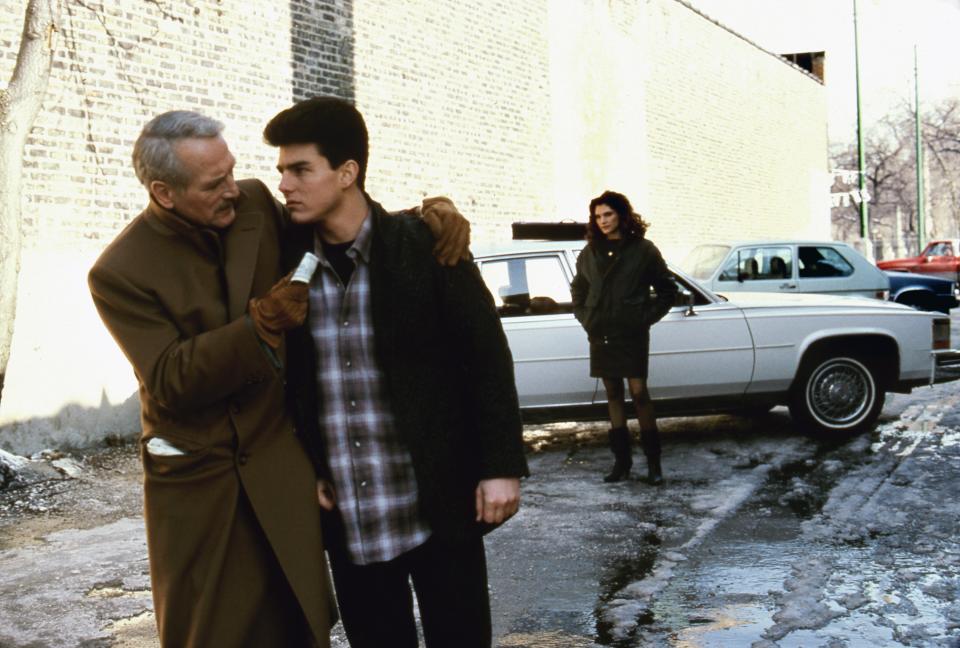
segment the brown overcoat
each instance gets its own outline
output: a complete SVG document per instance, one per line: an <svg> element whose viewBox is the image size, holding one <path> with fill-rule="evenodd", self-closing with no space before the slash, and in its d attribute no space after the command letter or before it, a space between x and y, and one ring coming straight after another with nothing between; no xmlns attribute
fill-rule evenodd
<svg viewBox="0 0 960 648"><path fill-rule="evenodd" d="M144 467L145 512L153 594L162 645L198 647L329 645L329 628L335 617L321 537L314 471L284 405L283 346L274 358L264 349L245 313L249 299L264 294L280 277L279 235L283 227L282 209L259 181L242 181L235 222L222 233L196 228L153 202L105 250L90 272L89 284L99 314L133 366L138 379L142 414L141 454ZM147 441L160 437L187 454L160 457L145 450Z"/></svg>

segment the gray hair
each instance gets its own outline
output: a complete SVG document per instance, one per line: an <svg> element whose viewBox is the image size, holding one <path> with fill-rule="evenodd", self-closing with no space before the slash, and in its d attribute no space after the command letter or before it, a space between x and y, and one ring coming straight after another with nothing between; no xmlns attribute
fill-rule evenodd
<svg viewBox="0 0 960 648"><path fill-rule="evenodd" d="M140 182L147 188L152 181L161 181L179 189L186 187L190 179L175 151L174 147L179 140L190 138L210 138L219 136L225 126L220 122L193 111L176 110L160 114L146 124L135 143L132 156L135 173Z"/></svg>

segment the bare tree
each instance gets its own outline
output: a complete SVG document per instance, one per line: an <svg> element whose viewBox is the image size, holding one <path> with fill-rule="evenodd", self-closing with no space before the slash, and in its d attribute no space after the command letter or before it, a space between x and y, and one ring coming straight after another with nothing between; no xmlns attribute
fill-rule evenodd
<svg viewBox="0 0 960 648"><path fill-rule="evenodd" d="M865 156L867 185L870 195L871 237L892 241L904 236L908 239L918 235L916 140L914 108L905 101L901 107L875 125L865 139ZM921 115L923 146L925 165L923 171L926 214L935 236L953 236L960 231L960 100L950 99L934 106ZM856 236L858 220L856 204L845 204L832 210L834 235L841 239ZM836 147L830 157L836 168L853 169L857 167L856 146ZM835 182L833 192L847 192L855 187L849 183Z"/></svg>
<svg viewBox="0 0 960 648"><path fill-rule="evenodd" d="M865 164L866 186L869 195L871 236L896 238L896 216L898 212L907 217L908 230L912 226L915 209L914 189L915 185L912 139L909 125L903 117L888 116L877 123L865 137ZM850 201L847 205L834 208L832 216L835 234L841 238L848 238L858 235L859 219L859 206ZM831 157L835 168L856 169L858 165L856 144L852 144L835 152ZM855 187L855 183L836 183L833 191L849 191Z"/></svg>
<svg viewBox="0 0 960 648"><path fill-rule="evenodd" d="M949 216L955 231L960 231L960 183L957 178L960 173L960 100L950 99L940 104L923 117L923 132L929 155L932 190L932 202L943 209Z"/></svg>
<svg viewBox="0 0 960 648"><path fill-rule="evenodd" d="M11 347L16 309L17 283L21 260L22 237L21 194L24 145L41 106L48 84L63 0L29 0L25 12L23 32L13 73L6 90L0 91L0 395L2 389Z"/></svg>

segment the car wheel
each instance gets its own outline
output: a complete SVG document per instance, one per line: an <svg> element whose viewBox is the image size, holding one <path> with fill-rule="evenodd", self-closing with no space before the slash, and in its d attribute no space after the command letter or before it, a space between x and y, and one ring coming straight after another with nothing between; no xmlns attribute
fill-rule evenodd
<svg viewBox="0 0 960 648"><path fill-rule="evenodd" d="M813 433L855 433L869 428L876 422L884 403L885 393L875 371L867 361L855 356L833 355L821 355L803 362L791 392L789 407L792 416L804 427Z"/></svg>

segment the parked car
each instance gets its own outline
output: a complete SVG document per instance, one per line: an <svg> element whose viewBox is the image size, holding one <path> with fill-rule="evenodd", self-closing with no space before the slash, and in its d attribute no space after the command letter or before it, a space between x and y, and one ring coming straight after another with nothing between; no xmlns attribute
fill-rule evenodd
<svg viewBox="0 0 960 648"><path fill-rule="evenodd" d="M707 289L676 268L672 269L681 292L676 306L651 331L650 390L661 415L766 410L777 404L787 404L793 417L808 430L841 433L860 431L872 425L879 414L887 391L904 392L933 381L936 355L948 352L950 332L950 319L880 300L857 300L818 295L741 294L730 300ZM504 247L475 250L478 269L495 299L513 356L521 406L527 416L548 413L551 417L603 406L605 396L596 379L589 377L588 338L572 314L570 286L582 241L574 242L516 242Z"/></svg>
<svg viewBox="0 0 960 648"><path fill-rule="evenodd" d="M889 294L889 277L848 244L834 241L782 241L744 242L730 245L718 244L704 244L696 246L680 264L680 268L703 285L720 294L741 291L791 293L818 293L886 299Z"/></svg>
<svg viewBox="0 0 960 648"><path fill-rule="evenodd" d="M876 264L882 269L901 271L937 276L956 282L960 282L960 239L942 239L930 242L918 256L914 257L881 261Z"/></svg>
<svg viewBox="0 0 960 648"><path fill-rule="evenodd" d="M890 300L922 310L937 311L948 314L951 309L960 305L960 289L955 281L929 275L892 271L885 271L890 281Z"/></svg>

